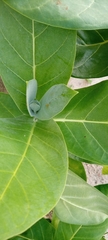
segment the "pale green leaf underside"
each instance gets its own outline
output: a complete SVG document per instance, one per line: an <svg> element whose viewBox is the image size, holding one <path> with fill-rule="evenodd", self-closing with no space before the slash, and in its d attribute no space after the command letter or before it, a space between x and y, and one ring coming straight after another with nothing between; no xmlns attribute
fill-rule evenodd
<svg viewBox="0 0 108 240"><path fill-rule="evenodd" d="M53 208L57 202L64 188L65 183L66 179L67 169L67 153L65 144L62 136L57 124L55 124L53 120L44 122L35 122L30 118L19 117L21 118L7 119L1 118L0 121L0 190L0 221L1 225L0 230L0 236L2 240L4 240L21 232L22 232L28 228L35 222L41 218Z"/></svg>
<svg viewBox="0 0 108 240"><path fill-rule="evenodd" d="M37 109L37 102L36 98L38 86L37 81L36 79L32 79L26 82L26 101L27 109L29 113L29 115L33 117L34 116L35 116ZM38 110L40 109L40 104L38 104L39 109Z"/></svg>
<svg viewBox="0 0 108 240"><path fill-rule="evenodd" d="M75 225L68 224L61 222L60 222L54 238L54 240L61 240L59 239L66 240L73 240L71 239L76 240L100 240L101 238L104 234L107 229L108 224L108 220L106 221L101 224L93 226L89 226Z"/></svg>
<svg viewBox="0 0 108 240"><path fill-rule="evenodd" d="M65 138L66 144L67 142L68 151L75 156L83 160L83 161L87 161L103 165L108 165L108 113L107 109L108 97L108 81L104 82L96 85L85 89L79 90L79 94L75 96L61 114L58 115L55 120L59 125L62 131Z"/></svg>
<svg viewBox="0 0 108 240"><path fill-rule="evenodd" d="M65 28L72 29L95 29L108 28L108 11L107 13L108 5L108 1L106 0L77 0L79 1L73 0L57 0L53 1L41 0L35 1L37 0L31 0L30 2L27 0L18 0L20 1L14 0L5 0L6 3L17 11L26 16L39 22L47 24L52 26Z"/></svg>
<svg viewBox="0 0 108 240"><path fill-rule="evenodd" d="M94 188L90 186L83 180L74 173L70 171L69 171L66 184L65 189L58 203L55 208L55 212L61 221L66 222L70 224L93 225L99 224L103 222L107 219L108 219L108 198L104 195Z"/></svg>
<svg viewBox="0 0 108 240"><path fill-rule="evenodd" d="M55 28L38 23L25 17L13 10L9 7L2 1L0 1L0 23L1 21L0 30L0 75L8 91L15 102L22 112L27 113L25 96L26 90L26 81L29 81L31 79L36 79L39 87L38 92L38 98L40 99L43 95L49 88L55 84L62 83L67 83L68 80L71 74L75 56L76 35L76 31L73 31Z"/></svg>
<svg viewBox="0 0 108 240"><path fill-rule="evenodd" d="M48 120L52 118L63 110L70 101L77 93L77 92L71 89L64 84L58 84L51 87L43 96L40 101L37 101L37 81L34 79L31 80L27 82L26 97L27 108L29 113L31 117L35 117L35 119L44 120Z"/></svg>
<svg viewBox="0 0 108 240"><path fill-rule="evenodd" d="M77 93L77 92L67 87L67 86L63 84L59 84L51 87L44 95L40 101L40 109L36 115L36 119L37 118L41 120L50 120L48 119L52 118L63 110L70 101Z"/></svg>

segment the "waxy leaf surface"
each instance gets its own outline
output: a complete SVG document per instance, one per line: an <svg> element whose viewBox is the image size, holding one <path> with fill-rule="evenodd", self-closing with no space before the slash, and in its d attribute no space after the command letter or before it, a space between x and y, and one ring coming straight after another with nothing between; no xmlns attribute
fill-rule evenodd
<svg viewBox="0 0 108 240"><path fill-rule="evenodd" d="M70 101L77 93L78 92L74 91L63 84L58 84L60 85L55 85L50 88L44 95L40 101L40 109L36 115L36 119L37 118L41 120L48 120L56 115L61 112Z"/></svg>
<svg viewBox="0 0 108 240"><path fill-rule="evenodd" d="M56 231L53 226L52 223L51 223L44 219L42 219L39 221L24 233L13 238L9 239L10 240L25 240L23 239L32 240L49 240L47 239L54 240L72 240L70 239L77 240L98 240L103 236L107 229L108 224L108 220L99 225L91 226L73 225L64 223L60 221Z"/></svg>
<svg viewBox="0 0 108 240"><path fill-rule="evenodd" d="M36 118L34 119L44 120L48 120L52 118L63 110L70 101L77 93L77 92L67 87L66 85L62 84L55 85L50 88L44 95L41 99L40 102L36 100L37 90L37 81L34 79L33 79L27 82L26 98L27 106L27 108L30 115L31 116Z"/></svg>
<svg viewBox="0 0 108 240"><path fill-rule="evenodd" d="M48 220L42 219L40 220L34 225L25 232L22 234L8 240L26 240L24 239L29 240L48 240L48 239L52 240L55 238L53 238L55 231L55 230L52 224L47 221Z"/></svg>
<svg viewBox="0 0 108 240"><path fill-rule="evenodd" d="M68 150L72 155L77 157L84 162L96 163L102 165L108 165L108 113L107 109L108 97L108 81L105 81L91 87L79 90L79 94L76 95L70 102L63 112L57 116L56 116L55 120L59 125L63 133L65 140L67 144Z"/></svg>
<svg viewBox="0 0 108 240"><path fill-rule="evenodd" d="M71 171L69 171L67 179L67 182L63 193L60 199L55 208L55 212L59 219L64 222L71 224L82 225L94 225L102 223L107 219L108 219L108 197L107 197L96 189L87 184L84 180Z"/></svg>
<svg viewBox="0 0 108 240"><path fill-rule="evenodd" d="M41 0L35 1L37 0L31 0L30 2L27 0L18 0L20 1L14 0L5 0L6 3L17 11L26 16L39 22L53 26L62 28L73 29L95 29L108 28L108 11L107 13L108 5L108 1L106 0L81 0L75 1L77 0L48 0L50 1L44 0L39 1Z"/></svg>
<svg viewBox="0 0 108 240"><path fill-rule="evenodd" d="M72 240L70 239L77 240L99 240L104 234L107 229L108 224L108 220L107 220L101 224L92 226L73 225L64 223L62 222L60 222L57 230L55 236L54 240L61 240L59 239L66 240Z"/></svg>
<svg viewBox="0 0 108 240"><path fill-rule="evenodd" d="M100 185L96 185L95 187L104 194L108 197L108 184L104 184Z"/></svg>
<svg viewBox="0 0 108 240"><path fill-rule="evenodd" d="M59 128L57 124L53 120L47 121L43 121L33 122L32 118L22 116L18 117L14 110L14 102L12 107L12 101L10 109L8 107L7 115L8 117L8 111L10 112L11 118L6 118L6 112L1 114L0 121L0 220L1 224L0 231L0 238L4 240L25 231L27 229L51 210L55 206L61 195L64 189L66 179L68 163L67 152L66 146L63 137ZM4 107L6 102L10 98L6 94L4 101Z"/></svg>
<svg viewBox="0 0 108 240"><path fill-rule="evenodd" d="M77 34L77 41L76 56L74 68L72 74L74 77L81 78L97 78L105 76L108 76L108 63L106 59L107 59L108 47L108 29L104 30L88 31L78 31Z"/></svg>
<svg viewBox="0 0 108 240"><path fill-rule="evenodd" d="M1 76L6 88L15 102L18 107L22 112L27 113L25 93L26 93L26 81L29 81L31 79L36 79L38 83L38 96L39 100L49 88L55 84L66 83L70 77L75 57L76 41L76 31L60 29L44 25L36 22L27 18L13 10L5 3L1 0L0 3L0 67L0 76Z"/></svg>

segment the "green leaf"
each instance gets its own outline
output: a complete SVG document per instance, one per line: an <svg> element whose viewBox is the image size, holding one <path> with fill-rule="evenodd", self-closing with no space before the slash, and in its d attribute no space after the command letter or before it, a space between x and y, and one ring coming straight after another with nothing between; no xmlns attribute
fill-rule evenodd
<svg viewBox="0 0 108 240"><path fill-rule="evenodd" d="M108 184L101 184L103 185L99 185L95 186L96 188L108 197Z"/></svg>
<svg viewBox="0 0 108 240"><path fill-rule="evenodd" d="M106 175L107 173L108 175L108 165L104 166L103 165L102 174Z"/></svg>
<svg viewBox="0 0 108 240"><path fill-rule="evenodd" d="M86 181L86 175L85 170L82 163L79 161L75 160L70 157L69 158L69 169L75 173L79 176Z"/></svg>
<svg viewBox="0 0 108 240"><path fill-rule="evenodd" d="M26 94L26 81L29 81L31 79L37 79L38 83L38 99L40 99L49 88L55 84L64 83L66 85L71 74L73 65L74 64L76 44L76 31L60 29L44 25L36 22L25 17L13 10L5 3L1 0L0 3L0 50L0 74L4 83L6 88L15 102L18 107L22 112L27 113L25 92Z"/></svg>
<svg viewBox="0 0 108 240"><path fill-rule="evenodd" d="M74 173L73 174L70 170L67 178L67 182L63 193L60 199L55 208L55 212L58 218L62 221L70 224L83 225L96 225L101 223L108 219L108 198L97 190L89 185L81 178Z"/></svg>
<svg viewBox="0 0 108 240"><path fill-rule="evenodd" d="M59 239L66 240L72 240L70 239L77 240L100 240L100 239L104 234L107 229L108 225L108 220L107 220L101 224L93 226L88 226L76 225L72 225L61 222L60 222L54 238L54 240L61 240Z"/></svg>
<svg viewBox="0 0 108 240"><path fill-rule="evenodd" d="M69 152L75 156L88 162L92 163L96 163L102 165L107 165L108 163L108 111L106 111L107 107L108 99L108 80L98 84L91 87L79 90L79 94L74 97L70 102L63 112L56 116L55 120L59 125L61 129L65 139L67 146Z"/></svg>
<svg viewBox="0 0 108 240"><path fill-rule="evenodd" d="M37 81L34 79L33 79L28 82L27 83L26 98L28 113L29 111L30 116L34 117L41 120L48 120L52 118L64 109L65 107L69 102L69 101L78 93L74 91L66 86L67 85L61 84L52 86L44 95L40 101L40 102L36 100L37 88Z"/></svg>
<svg viewBox="0 0 108 240"><path fill-rule="evenodd" d="M55 231L51 223L50 223L46 220L44 219L42 219L39 221L24 233L23 234L16 237L9 239L12 240L25 240L23 239L32 240L49 240L47 239L53 240L53 236Z"/></svg>
<svg viewBox="0 0 108 240"><path fill-rule="evenodd" d="M19 116L22 115L22 114L16 106L15 104L9 95L4 93L0 93L0 118L14 118Z"/></svg>
<svg viewBox="0 0 108 240"><path fill-rule="evenodd" d="M74 68L72 74L74 77L81 78L96 78L106 76L108 75L108 65L106 59L107 59L108 45L108 29L104 30L90 31L78 31L77 35L77 47L75 63Z"/></svg>
<svg viewBox="0 0 108 240"><path fill-rule="evenodd" d="M66 146L63 137L59 128L57 124L53 120L47 121L42 121L33 122L33 119L22 116L23 117L9 118L0 118L0 189L0 238L3 240L23 232L27 229L51 210L55 206L61 195L63 191L65 184L66 180L68 163ZM12 105L10 111L13 115L12 109Z"/></svg>
<svg viewBox="0 0 108 240"><path fill-rule="evenodd" d="M77 0L79 1L73 0L74 1L68 0L61 0L49 1L43 0L41 1L31 0L30 3L26 0L18 0L20 1L14 0L5 0L6 3L13 8L22 14L30 18L42 23L57 27L76 29L93 29L108 28L108 13L107 15L108 1L106 0L93 1L91 0Z"/></svg>
<svg viewBox="0 0 108 240"><path fill-rule="evenodd" d="M36 100L37 91L37 87L38 87L36 79L33 79L27 82L26 91L26 99L27 109L29 113L29 115L33 117L34 115L35 117L36 112L40 110L40 102Z"/></svg>
<svg viewBox="0 0 108 240"><path fill-rule="evenodd" d="M40 101L40 109L36 114L36 118L40 119L41 120L48 120L56 115L61 112L70 101L77 93L78 92L74 91L63 84L58 84L60 85L55 85L50 88L44 95Z"/></svg>

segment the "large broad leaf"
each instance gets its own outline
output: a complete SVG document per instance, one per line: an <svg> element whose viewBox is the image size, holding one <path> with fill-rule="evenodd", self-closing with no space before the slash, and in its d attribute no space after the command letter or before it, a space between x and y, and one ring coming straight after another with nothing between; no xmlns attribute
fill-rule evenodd
<svg viewBox="0 0 108 240"><path fill-rule="evenodd" d="M108 113L107 109L108 97L108 81L105 81L94 86L87 88L79 90L79 94L75 96L69 104L64 110L63 112L56 117L55 121L57 121L64 135L66 143L67 143L68 151L77 157L85 161L96 163L102 165L108 165Z"/></svg>
<svg viewBox="0 0 108 240"><path fill-rule="evenodd" d="M52 224L47 221L48 220L42 219L39 221L33 226L24 233L15 237L10 239L11 240L46 240L50 239L48 240L52 240L55 238L53 238L55 231L55 230Z"/></svg>
<svg viewBox="0 0 108 240"><path fill-rule="evenodd" d="M76 35L76 31L65 30L51 27L35 22L21 15L13 10L9 7L1 0L0 3L0 67L0 74L5 85L8 91L22 112L27 113L25 98L26 86L26 81L33 79L37 79L39 88L38 91L38 98L40 99L43 95L49 88L55 84L62 83L66 83L70 77L75 57Z"/></svg>
<svg viewBox="0 0 108 240"><path fill-rule="evenodd" d="M55 212L58 217L61 221L66 222L70 224L93 225L99 224L103 222L107 219L108 219L108 197L107 197L96 189L90 186L81 178L74 173L70 171L69 171L66 184L65 189L60 199L55 208Z"/></svg>
<svg viewBox="0 0 108 240"><path fill-rule="evenodd" d="M92 226L73 225L68 224L61 222L59 224L55 235L54 240L73 240L71 239L76 240L100 240L101 238L104 234L107 229L108 225L108 220L107 220L103 223L98 225Z"/></svg>
<svg viewBox="0 0 108 240"><path fill-rule="evenodd" d="M108 1L106 0L92 1L94 0L77 0L79 1L73 0L57 0L53 1L41 0L31 0L30 2L27 0L18 0L20 1L14 0L5 0L6 3L13 8L24 15L39 22L58 27L76 29L91 29L108 28L108 14L107 10L108 6Z"/></svg>
<svg viewBox="0 0 108 240"><path fill-rule="evenodd" d="M78 31L77 44L77 49L75 63L74 68L72 74L75 77L86 78L90 78L107 76L108 74L108 64L106 60L107 59L108 45L108 30L106 29L107 30L88 31Z"/></svg>
<svg viewBox="0 0 108 240"><path fill-rule="evenodd" d="M22 116L23 117L18 117L14 110L14 103L12 109L12 101L11 104L11 109L8 108L7 115L8 117L8 111L10 111L12 118L6 118L6 111L5 114L5 119L3 113L1 114L0 121L0 238L4 240L21 232L23 232L47 213L55 206L61 195L65 186L67 171L68 160L67 159L67 151L65 143L62 135L60 130L57 125L53 120L47 121L43 121L33 122L33 119ZM9 99L8 95L5 95L4 104ZM17 117L13 118L13 115Z"/></svg>

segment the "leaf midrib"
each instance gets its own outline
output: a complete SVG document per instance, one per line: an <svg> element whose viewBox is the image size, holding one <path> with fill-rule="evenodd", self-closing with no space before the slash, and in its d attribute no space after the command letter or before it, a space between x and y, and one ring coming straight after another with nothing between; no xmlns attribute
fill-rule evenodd
<svg viewBox="0 0 108 240"><path fill-rule="evenodd" d="M34 20L32 20L32 37L33 51L33 79L36 79L35 72L35 65L36 67L35 58L35 39L34 26Z"/></svg>
<svg viewBox="0 0 108 240"><path fill-rule="evenodd" d="M62 118L58 118L56 119L55 117L54 121L57 122L68 122L72 123L70 122L77 123L86 123L99 124L106 124L107 126L108 122L108 121L96 121L81 119L83 120L73 119L68 119Z"/></svg>
<svg viewBox="0 0 108 240"><path fill-rule="evenodd" d="M84 210L88 212L94 213L92 212L94 212L98 214L101 213L106 216L108 217L108 214L104 212L100 211L99 213L99 211L95 209L87 208L83 206L76 204L70 201L66 198L63 196L61 196L60 199L61 200L65 203L63 204L67 206L65 207L68 207L66 204L69 204L76 207L77 208ZM68 208L68 209L70 213L70 209ZM80 199L80 197L77 198ZM107 202L106 203L107 205Z"/></svg>

